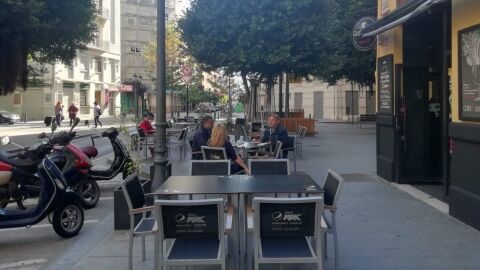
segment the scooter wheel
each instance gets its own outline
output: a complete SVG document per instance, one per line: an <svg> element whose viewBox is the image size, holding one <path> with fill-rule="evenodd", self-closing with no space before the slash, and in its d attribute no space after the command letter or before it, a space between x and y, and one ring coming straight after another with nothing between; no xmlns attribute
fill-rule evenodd
<svg viewBox="0 0 480 270"><path fill-rule="evenodd" d="M65 238L69 238L74 236L78 234L83 226L84 220L84 213L82 207L75 203L70 203L58 209L54 212L53 217L52 224L55 231L58 235Z"/></svg>
<svg viewBox="0 0 480 270"><path fill-rule="evenodd" d="M85 204L84 207L86 209L90 209L96 206L100 198L100 189L97 182L89 179L90 180L82 180L74 185L73 189L82 199Z"/></svg>

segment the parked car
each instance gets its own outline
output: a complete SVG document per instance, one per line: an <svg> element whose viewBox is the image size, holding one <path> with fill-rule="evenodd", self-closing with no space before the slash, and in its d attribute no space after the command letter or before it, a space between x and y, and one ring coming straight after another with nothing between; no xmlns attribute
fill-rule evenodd
<svg viewBox="0 0 480 270"><path fill-rule="evenodd" d="M4 123L13 124L20 121L20 117L19 114L15 113L9 112L5 110L0 109L0 123Z"/></svg>

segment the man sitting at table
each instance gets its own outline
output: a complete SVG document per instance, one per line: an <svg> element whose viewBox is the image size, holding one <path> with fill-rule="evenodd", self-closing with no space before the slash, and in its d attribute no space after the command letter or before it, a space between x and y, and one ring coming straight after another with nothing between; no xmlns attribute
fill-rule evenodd
<svg viewBox="0 0 480 270"><path fill-rule="evenodd" d="M207 146L209 140L211 135L212 130L214 123L214 121L212 117L208 115L206 115L201 119L200 126L197 130L194 136L192 146L191 144L192 152L192 160L199 160L203 159L201 152L201 146Z"/></svg>
<svg viewBox="0 0 480 270"><path fill-rule="evenodd" d="M155 129L152 127L151 122L154 118L154 117L153 113L149 112L150 113L145 113L143 119L139 125L139 128L143 129L145 135L153 134L155 133Z"/></svg>
<svg viewBox="0 0 480 270"><path fill-rule="evenodd" d="M225 148L225 151L228 159L232 161L230 170L231 174L244 170L246 174L249 174L248 166L245 163L241 158L235 151L235 150L230 142L227 138L228 133L226 128L222 123L217 123L213 129L211 134L211 138L208 141L208 147L221 147Z"/></svg>
<svg viewBox="0 0 480 270"><path fill-rule="evenodd" d="M149 112L144 114L143 119L139 125L139 129L140 127L144 132L145 136L155 134L155 129L152 127L151 122L154 118L154 117L153 113ZM152 157L154 157L154 149L153 147L149 147L150 152Z"/></svg>
<svg viewBox="0 0 480 270"><path fill-rule="evenodd" d="M265 143L266 142L270 142L273 148L275 145L277 140L281 142L282 142L282 148L286 148L288 143L288 133L286 129L281 125L279 124L280 120L279 116L275 114L271 114L268 119L268 121L269 127L266 128L262 137L261 141Z"/></svg>

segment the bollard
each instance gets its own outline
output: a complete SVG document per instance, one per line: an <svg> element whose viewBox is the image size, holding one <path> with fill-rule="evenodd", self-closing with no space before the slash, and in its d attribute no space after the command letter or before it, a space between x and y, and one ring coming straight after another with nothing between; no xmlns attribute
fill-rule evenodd
<svg viewBox="0 0 480 270"><path fill-rule="evenodd" d="M27 117L28 119L27 114L28 113L25 113L24 116L24 123L27 123Z"/></svg>

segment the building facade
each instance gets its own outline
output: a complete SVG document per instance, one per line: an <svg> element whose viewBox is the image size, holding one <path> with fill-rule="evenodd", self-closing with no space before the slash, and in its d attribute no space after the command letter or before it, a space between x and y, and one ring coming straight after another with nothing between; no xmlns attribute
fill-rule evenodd
<svg viewBox="0 0 480 270"><path fill-rule="evenodd" d="M99 12L96 18L96 22L99 30L97 36L93 42L87 46L87 50L78 53L71 67L58 63L46 66L47 72L37 77L35 82L29 83L26 91L20 91L8 96L0 97L0 108L13 111L30 120L42 120L47 116L54 116L54 106L59 100L64 106L64 115L68 118L67 108L73 101L80 110L80 119L93 119L93 102L96 101L102 108L104 116L117 116L120 112L120 97L119 93L121 60L120 53L120 9L119 2L114 0L97 0L96 2Z"/></svg>
<svg viewBox="0 0 480 270"><path fill-rule="evenodd" d="M478 177L480 170L479 164L480 140L480 73L476 71L480 66L478 50L480 44L480 2L471 0L445 0L441 1L421 0L404 1L400 0L378 0L378 21L364 29L363 37L377 36L377 82L378 86L377 127L377 173L385 179L402 183L422 182L432 184L437 183L443 185L444 197L448 198L450 214L480 230L480 184Z"/></svg>
<svg viewBox="0 0 480 270"><path fill-rule="evenodd" d="M375 114L375 93L368 88L357 84L345 81L340 81L336 84L330 86L326 83L317 79L307 80L303 78L290 78L289 89L289 105L290 111L304 111L305 118L313 118L320 121L357 121L360 114ZM272 95L272 101L271 105L273 111L279 112L279 84L275 84ZM263 107L266 112L267 97L265 89L261 88L259 94L258 112ZM285 83L283 83L282 100L282 111L285 110L286 95L285 94Z"/></svg>

